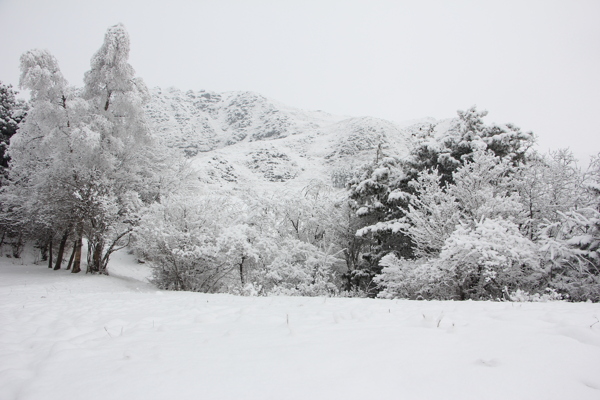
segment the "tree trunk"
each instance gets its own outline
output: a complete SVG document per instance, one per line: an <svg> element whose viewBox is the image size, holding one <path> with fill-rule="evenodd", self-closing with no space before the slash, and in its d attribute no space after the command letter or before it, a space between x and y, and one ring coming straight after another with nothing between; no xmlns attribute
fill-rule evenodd
<svg viewBox="0 0 600 400"><path fill-rule="evenodd" d="M99 240L94 249L94 255L92 259L92 264L94 267L94 271L95 273L102 272L102 253L104 250L104 242L101 240Z"/></svg>
<svg viewBox="0 0 600 400"><path fill-rule="evenodd" d="M81 272L81 259L82 241L83 239L81 234L78 234L78 237L75 244L74 257L72 269L71 273L77 273Z"/></svg>
<svg viewBox="0 0 600 400"><path fill-rule="evenodd" d="M72 266L74 258L76 251L77 246L76 245L76 241L73 246L73 248L71 252L71 256L70 256L68 264L66 270L70 270Z"/></svg>
<svg viewBox="0 0 600 400"><path fill-rule="evenodd" d="M89 243L88 254L88 265L87 272L94 274L101 272L102 268L102 254L104 251L104 241L101 239L93 238L93 243Z"/></svg>
<svg viewBox="0 0 600 400"><path fill-rule="evenodd" d="M64 233L61 239L60 245L58 251L56 263L54 269L54 270L58 270L62 267L61 266L63 260L64 252L69 235L70 228L67 228Z"/></svg>
<svg viewBox="0 0 600 400"><path fill-rule="evenodd" d="M48 241L48 250L49 254L48 259L48 268L50 268L50 269L54 266L52 265L53 257L53 235L51 234Z"/></svg>
<svg viewBox="0 0 600 400"><path fill-rule="evenodd" d="M241 261L239 265L239 269L241 282L242 288L245 286L245 281L243 267L244 262L246 258L245 256L242 256Z"/></svg>

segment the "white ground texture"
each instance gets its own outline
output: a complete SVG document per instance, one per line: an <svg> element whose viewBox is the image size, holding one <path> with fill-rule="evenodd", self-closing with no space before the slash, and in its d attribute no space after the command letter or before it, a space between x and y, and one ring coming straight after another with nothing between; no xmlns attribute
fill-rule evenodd
<svg viewBox="0 0 600 400"><path fill-rule="evenodd" d="M462 399L600 399L600 305L585 303L426 302L362 299L281 297L266 298L159 291L143 281L148 271L123 252L111 263L112 276L75 275L7 258L0 262L0 400L139 399Z"/></svg>

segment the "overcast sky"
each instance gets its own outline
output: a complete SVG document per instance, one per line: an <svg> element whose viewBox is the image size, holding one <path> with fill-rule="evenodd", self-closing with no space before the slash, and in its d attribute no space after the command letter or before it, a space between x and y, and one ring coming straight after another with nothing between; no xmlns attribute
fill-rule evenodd
<svg viewBox="0 0 600 400"><path fill-rule="evenodd" d="M457 109L465 109L473 105L489 111L487 122L512 123L537 135L540 150L569 147L581 158L600 152L600 0L411 1L247 0L150 1L146 0L0 0L0 80L17 86L19 56L31 48L45 48L57 57L64 75L71 84L80 86L91 56L101 46L106 28L120 22L124 23L131 37L131 64L149 86L218 91L250 90L295 107L352 116L368 115L398 121L402 121L430 116L438 119L454 117Z"/></svg>

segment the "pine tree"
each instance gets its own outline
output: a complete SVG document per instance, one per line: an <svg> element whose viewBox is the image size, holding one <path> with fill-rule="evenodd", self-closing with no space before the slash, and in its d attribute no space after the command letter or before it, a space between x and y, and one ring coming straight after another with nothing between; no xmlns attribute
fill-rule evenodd
<svg viewBox="0 0 600 400"><path fill-rule="evenodd" d="M15 96L19 93L13 90L11 85L6 85L0 82L0 165L1 173L5 178L9 162L9 158L6 151L10 142L10 138L16 133L19 123L25 118L27 110L27 104L22 100L16 100Z"/></svg>
<svg viewBox="0 0 600 400"><path fill-rule="evenodd" d="M479 151L490 151L495 155L503 159L507 159L511 164L516 165L525 161L527 153L533 144L535 138L531 132L522 132L521 129L512 124L498 125L485 125L483 118L487 115L487 111L478 111L474 106L465 111L457 111L458 117L451 129L439 137L435 136L433 129L419 139L419 143L414 148L405 166L408 179L415 179L420 171L437 169L442 177L441 184L452 183L452 173L466 162L472 160L473 154Z"/></svg>
<svg viewBox="0 0 600 400"><path fill-rule="evenodd" d="M410 241L405 235L400 232L400 224L398 220L402 215L400 206L406 204L407 197L403 191L399 190L405 177L399 159L383 155L378 152L377 156L373 163L364 166L358 178L354 178L348 183L350 206L354 213L355 221L349 224L357 227L356 237L348 241L348 248L355 259L354 269L348 271L344 277L347 283L345 289L350 291L357 290L365 291L370 295L376 295L376 288L373 282L373 277L381 271L379 260L388 252L395 251L404 256L409 256L412 252Z"/></svg>

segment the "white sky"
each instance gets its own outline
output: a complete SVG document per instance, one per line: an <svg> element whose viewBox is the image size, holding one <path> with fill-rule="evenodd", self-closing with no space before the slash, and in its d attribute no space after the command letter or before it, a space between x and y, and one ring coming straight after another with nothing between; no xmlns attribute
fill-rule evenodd
<svg viewBox="0 0 600 400"><path fill-rule="evenodd" d="M512 123L539 136L539 150L570 147L581 160L600 151L600 6L599 0L410 1L256 0L237 1L225 0L170 1L128 0L0 0L0 80L17 86L19 55L32 48L46 48L56 56L64 74L71 84L80 86L91 56L100 47L107 27L123 22L130 33L132 48L130 62L148 86L217 91L250 90L295 107L353 116L367 115L400 121L429 116L437 118L455 117L457 110L475 105L489 111L487 122Z"/></svg>

